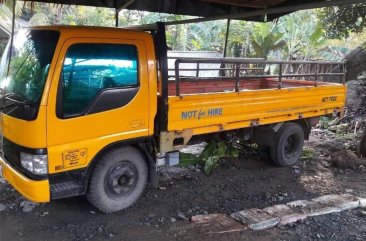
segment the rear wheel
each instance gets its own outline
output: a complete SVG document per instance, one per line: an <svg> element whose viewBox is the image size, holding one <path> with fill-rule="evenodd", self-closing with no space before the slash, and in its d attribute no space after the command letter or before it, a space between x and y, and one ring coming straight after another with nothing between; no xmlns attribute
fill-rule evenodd
<svg viewBox="0 0 366 241"><path fill-rule="evenodd" d="M89 188L87 193L87 197L90 203L104 213L111 213L130 207L141 195L147 182L148 172L147 165L141 153L135 147L124 147L120 148L114 149L104 154L96 166L91 177Z"/></svg>
<svg viewBox="0 0 366 241"><path fill-rule="evenodd" d="M284 123L275 136L274 146L270 148L270 152L271 160L276 164L280 166L289 166L294 164L300 159L302 152L304 141L304 134L303 130L301 126L295 123Z"/></svg>

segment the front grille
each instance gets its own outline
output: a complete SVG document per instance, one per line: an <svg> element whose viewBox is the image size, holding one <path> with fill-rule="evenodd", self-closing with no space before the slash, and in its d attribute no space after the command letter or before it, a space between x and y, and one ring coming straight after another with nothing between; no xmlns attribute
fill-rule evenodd
<svg viewBox="0 0 366 241"><path fill-rule="evenodd" d="M20 161L20 146L10 141L4 137L3 140L3 154L8 163L15 168L19 170L20 170L21 166Z"/></svg>

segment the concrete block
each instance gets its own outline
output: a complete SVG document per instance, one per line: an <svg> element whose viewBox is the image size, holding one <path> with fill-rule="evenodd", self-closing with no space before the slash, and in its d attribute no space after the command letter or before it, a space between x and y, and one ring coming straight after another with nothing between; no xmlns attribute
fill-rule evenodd
<svg viewBox="0 0 366 241"><path fill-rule="evenodd" d="M273 217L264 211L260 209L252 208L254 209L250 209L241 211L231 214L231 217L243 223L248 225L250 229L255 230L263 230L274 227L275 226L280 222L280 218Z"/></svg>
<svg viewBox="0 0 366 241"><path fill-rule="evenodd" d="M308 216L316 216L323 215L335 212L339 212L341 211L339 208L335 207L328 206L321 203L318 203L314 201L310 200L299 200L288 203L286 204L294 210L294 211L305 214Z"/></svg>
<svg viewBox="0 0 366 241"><path fill-rule="evenodd" d="M358 198L350 194L346 194L338 195L335 194L331 195L326 195L322 196L312 199L312 201L325 205L330 207L339 209L339 211L342 211L354 209L358 208L360 206L360 202Z"/></svg>
<svg viewBox="0 0 366 241"><path fill-rule="evenodd" d="M289 207L289 206L282 204L273 206L263 209L263 211L264 211L270 215L270 216L275 217L280 219L280 223L279 224L280 226L284 226L293 223L306 219L307 215L307 214L299 212L297 212Z"/></svg>
<svg viewBox="0 0 366 241"><path fill-rule="evenodd" d="M207 231L205 232L214 233L218 233L239 232L248 229L248 225L242 224L237 221L231 217L225 214L208 214L206 215L200 215L192 216L190 220L191 220L192 223L199 225L202 229Z"/></svg>
<svg viewBox="0 0 366 241"><path fill-rule="evenodd" d="M366 208L366 198L358 198L360 203L360 207L362 208Z"/></svg>

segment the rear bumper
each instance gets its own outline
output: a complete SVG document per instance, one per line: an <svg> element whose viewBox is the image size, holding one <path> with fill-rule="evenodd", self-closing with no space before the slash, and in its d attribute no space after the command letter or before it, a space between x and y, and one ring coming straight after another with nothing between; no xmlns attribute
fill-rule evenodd
<svg viewBox="0 0 366 241"><path fill-rule="evenodd" d="M0 164L2 172L2 176L20 193L25 197L30 200L36 202L50 202L50 192L49 181L47 180L34 181L26 177L20 173L7 163L3 157L0 157Z"/></svg>

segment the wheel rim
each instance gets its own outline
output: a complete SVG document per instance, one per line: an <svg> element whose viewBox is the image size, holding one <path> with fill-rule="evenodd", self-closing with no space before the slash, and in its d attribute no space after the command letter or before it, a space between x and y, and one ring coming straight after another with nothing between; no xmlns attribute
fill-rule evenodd
<svg viewBox="0 0 366 241"><path fill-rule="evenodd" d="M289 136L288 136L284 143L284 153L286 157L287 158L291 158L296 155L297 155L300 143L300 139L298 135L294 134L293 134Z"/></svg>
<svg viewBox="0 0 366 241"><path fill-rule="evenodd" d="M138 173L136 167L131 162L127 161L121 161L109 169L105 177L105 186L104 184L106 194L111 198L118 199L126 196L130 194L135 188L137 183L138 177Z"/></svg>

